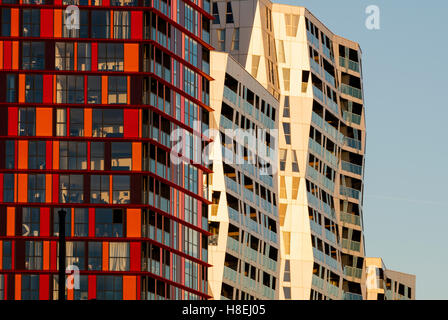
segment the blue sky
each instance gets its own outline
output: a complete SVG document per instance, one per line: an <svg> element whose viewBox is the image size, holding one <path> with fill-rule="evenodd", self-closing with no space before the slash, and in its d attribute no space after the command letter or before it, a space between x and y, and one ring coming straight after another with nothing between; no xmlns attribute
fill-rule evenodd
<svg viewBox="0 0 448 320"><path fill-rule="evenodd" d="M447 212L448 150L447 138L448 102L448 41L445 34L448 29L448 1L386 0L279 0L275 2L305 6L331 30L335 33L360 43L363 53L363 73L367 130L367 150L365 175L364 214L366 252L368 256L381 256L388 268L417 275L417 299L448 299L448 279L444 275L448 266L448 216ZM380 10L380 30L369 30L365 27L366 9L370 5L377 5Z"/></svg>

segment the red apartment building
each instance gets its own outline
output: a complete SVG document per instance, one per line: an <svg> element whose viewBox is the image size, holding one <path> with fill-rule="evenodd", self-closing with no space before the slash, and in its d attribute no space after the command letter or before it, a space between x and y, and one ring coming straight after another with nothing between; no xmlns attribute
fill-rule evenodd
<svg viewBox="0 0 448 320"><path fill-rule="evenodd" d="M209 298L207 290L207 177L209 171L200 158L174 165L170 160L171 132L177 129L185 129L185 149L202 150L206 141L197 145L192 137L208 129L209 113L209 54L210 0L1 0L0 9L0 300L50 300L58 298L58 210L64 209L66 213L67 264L80 269L79 288L65 290L67 299L203 299ZM76 5L79 11L66 11L67 5Z"/></svg>

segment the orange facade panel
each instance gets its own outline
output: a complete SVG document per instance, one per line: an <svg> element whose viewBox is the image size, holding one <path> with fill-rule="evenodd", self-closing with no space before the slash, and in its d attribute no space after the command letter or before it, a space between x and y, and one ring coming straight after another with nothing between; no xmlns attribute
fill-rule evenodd
<svg viewBox="0 0 448 320"><path fill-rule="evenodd" d="M103 242L102 245L103 245L102 262L102 270L104 271L108 271L109 269L109 242Z"/></svg>
<svg viewBox="0 0 448 320"><path fill-rule="evenodd" d="M127 209L127 220L126 218L127 224L127 237L141 237L141 213L140 209Z"/></svg>
<svg viewBox="0 0 448 320"><path fill-rule="evenodd" d="M54 36L55 38L59 38L62 37L62 10L58 9L54 10Z"/></svg>
<svg viewBox="0 0 448 320"><path fill-rule="evenodd" d="M102 104L107 104L108 102L108 77L106 76L102 76L102 89L101 96Z"/></svg>
<svg viewBox="0 0 448 320"><path fill-rule="evenodd" d="M20 202L27 202L27 195L28 179L28 175L26 174L18 174L18 186L17 190L18 194L18 198L17 201Z"/></svg>
<svg viewBox="0 0 448 320"><path fill-rule="evenodd" d="M132 170L135 171L140 171L143 169L141 168L142 150L141 143L139 142L133 142L132 145Z"/></svg>
<svg viewBox="0 0 448 320"><path fill-rule="evenodd" d="M19 103L24 103L25 101L25 74L19 74L19 78L18 93L18 97Z"/></svg>
<svg viewBox="0 0 448 320"><path fill-rule="evenodd" d="M46 174L46 179L45 184L46 182L45 200L47 203L51 203L52 199L52 175L50 174Z"/></svg>
<svg viewBox="0 0 448 320"><path fill-rule="evenodd" d="M7 230L6 235L9 236L14 236L15 234L15 207L7 207Z"/></svg>
<svg viewBox="0 0 448 320"><path fill-rule="evenodd" d="M16 36L15 37L19 36L19 9L13 8L11 10L11 35L12 37Z"/></svg>
<svg viewBox="0 0 448 320"><path fill-rule="evenodd" d="M36 136L52 136L52 108L36 108Z"/></svg>
<svg viewBox="0 0 448 320"><path fill-rule="evenodd" d="M127 72L138 72L139 70L139 44L135 43L136 44L132 43L128 44L124 44L124 71Z"/></svg>
<svg viewBox="0 0 448 320"><path fill-rule="evenodd" d="M19 140L18 143L18 155L20 155L18 158L18 169L27 169L28 167L28 141L26 140Z"/></svg>
<svg viewBox="0 0 448 320"><path fill-rule="evenodd" d="M87 137L91 137L92 135L92 108L85 108L84 111L84 136Z"/></svg>
<svg viewBox="0 0 448 320"><path fill-rule="evenodd" d="M59 169L59 141L53 141L53 169Z"/></svg>
<svg viewBox="0 0 448 320"><path fill-rule="evenodd" d="M123 276L123 300L136 300L137 298L137 287L136 283L137 281L136 276Z"/></svg>

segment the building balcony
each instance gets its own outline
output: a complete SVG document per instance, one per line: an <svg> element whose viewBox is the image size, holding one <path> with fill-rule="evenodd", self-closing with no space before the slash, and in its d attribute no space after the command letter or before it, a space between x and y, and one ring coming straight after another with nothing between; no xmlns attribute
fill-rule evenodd
<svg viewBox="0 0 448 320"><path fill-rule="evenodd" d="M358 175L362 175L363 169L363 167L359 165L353 164L349 162L341 160L341 166L342 170L344 170Z"/></svg>
<svg viewBox="0 0 448 320"><path fill-rule="evenodd" d="M343 83L341 83L339 88L342 93L349 95L358 99L362 100L362 93L361 89L359 89Z"/></svg>

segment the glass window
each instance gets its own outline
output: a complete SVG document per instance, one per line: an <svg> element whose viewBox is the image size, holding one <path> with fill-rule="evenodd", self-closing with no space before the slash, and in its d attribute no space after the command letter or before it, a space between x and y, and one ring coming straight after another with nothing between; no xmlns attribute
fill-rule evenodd
<svg viewBox="0 0 448 320"><path fill-rule="evenodd" d="M67 237L71 236L71 208L54 208L53 213L53 236L59 236L59 212L60 210L64 210L66 214L65 215L65 234Z"/></svg>
<svg viewBox="0 0 448 320"><path fill-rule="evenodd" d="M96 287L97 295L97 300L122 300L122 293L123 289L122 276L97 276L97 289Z"/></svg>
<svg viewBox="0 0 448 320"><path fill-rule="evenodd" d="M69 42L56 42L55 45L55 69L58 70L74 70L74 44Z"/></svg>
<svg viewBox="0 0 448 320"><path fill-rule="evenodd" d="M39 42L33 41L35 42L26 41L28 42L22 42L22 69L42 70L45 69L45 49L44 42Z"/></svg>
<svg viewBox="0 0 448 320"><path fill-rule="evenodd" d="M42 270L42 262L43 242L41 241L25 241L25 269L28 270Z"/></svg>
<svg viewBox="0 0 448 320"><path fill-rule="evenodd" d="M109 38L110 36L110 11L106 10L92 10L91 13L91 33L92 38Z"/></svg>
<svg viewBox="0 0 448 320"><path fill-rule="evenodd" d="M89 242L88 245L88 269L91 270L102 270L102 242Z"/></svg>
<svg viewBox="0 0 448 320"><path fill-rule="evenodd" d="M286 144L290 145L291 143L291 136L290 127L290 123L283 123L283 128L285 140Z"/></svg>
<svg viewBox="0 0 448 320"><path fill-rule="evenodd" d="M66 131L67 120L66 115L66 109L57 109L56 114L56 136L66 136L67 132Z"/></svg>
<svg viewBox="0 0 448 320"><path fill-rule="evenodd" d="M217 29L217 37L218 43L217 50L224 51L225 51L225 41L226 29Z"/></svg>
<svg viewBox="0 0 448 320"><path fill-rule="evenodd" d="M91 47L90 43L78 43L77 62L77 67L78 71L90 71L91 67Z"/></svg>
<svg viewBox="0 0 448 320"><path fill-rule="evenodd" d="M3 249L2 270L11 270L12 268L12 241L3 241Z"/></svg>
<svg viewBox="0 0 448 320"><path fill-rule="evenodd" d="M14 202L14 187L15 183L14 174L6 174L6 172L3 176L3 202Z"/></svg>
<svg viewBox="0 0 448 320"><path fill-rule="evenodd" d="M235 28L233 34L231 49L232 50L239 50L239 28Z"/></svg>
<svg viewBox="0 0 448 320"><path fill-rule="evenodd" d="M102 81L101 80L101 76L88 76L87 102L97 104L102 102L101 97L101 85Z"/></svg>
<svg viewBox="0 0 448 320"><path fill-rule="evenodd" d="M130 257L129 252L129 243L117 242L109 242L109 271L129 271L129 267L130 263L129 261Z"/></svg>
<svg viewBox="0 0 448 320"><path fill-rule="evenodd" d="M35 134L35 108L19 108L19 136L34 136Z"/></svg>
<svg viewBox="0 0 448 320"><path fill-rule="evenodd" d="M44 203L45 201L45 193L46 189L45 178L45 174L29 174L28 177L28 202Z"/></svg>
<svg viewBox="0 0 448 320"><path fill-rule="evenodd" d="M220 24L220 21L218 7L217 2L213 2L212 7L212 13L214 18L213 23L214 24Z"/></svg>
<svg viewBox="0 0 448 320"><path fill-rule="evenodd" d="M98 43L98 70L105 71L124 71L124 47L123 43Z"/></svg>
<svg viewBox="0 0 448 320"><path fill-rule="evenodd" d="M33 275L23 274L21 278L21 299L24 300L39 300L39 275Z"/></svg>
<svg viewBox="0 0 448 320"><path fill-rule="evenodd" d="M68 141L61 141L59 145L59 156L60 154L59 168L62 170L82 170L87 169L87 149L86 142Z"/></svg>
<svg viewBox="0 0 448 320"><path fill-rule="evenodd" d="M89 29L88 22L88 10L80 10L79 13L80 14L79 18L79 29L75 28L73 28L68 24L66 24L71 22L71 12L66 12L64 9L63 20L62 18L63 27L62 29L64 38L88 38L88 33ZM92 1L92 6L93 4L93 0Z"/></svg>
<svg viewBox="0 0 448 320"><path fill-rule="evenodd" d="M11 140L7 140L6 142L5 140L5 169L14 169L15 167L15 141Z"/></svg>
<svg viewBox="0 0 448 320"><path fill-rule="evenodd" d="M22 210L22 236L39 236L40 226L40 209L38 208L34 208L24 207Z"/></svg>
<svg viewBox="0 0 448 320"><path fill-rule="evenodd" d="M11 26L11 17L10 12L11 12L9 8L2 8L1 11L1 27L2 33L0 34L4 37L8 37L10 36ZM2 2L5 3L5 1Z"/></svg>
<svg viewBox="0 0 448 320"><path fill-rule="evenodd" d="M66 245L66 266L68 266L72 265L77 266L80 270L84 270L85 268L85 242L77 241L72 242L67 240ZM59 254L59 249L58 252Z"/></svg>
<svg viewBox="0 0 448 320"><path fill-rule="evenodd" d="M104 142L91 142L91 149L90 147L91 153L91 165L90 169L93 170L104 170Z"/></svg>
<svg viewBox="0 0 448 320"><path fill-rule="evenodd" d="M226 4L226 23L234 23L233 15L232 10L231 2L229 0Z"/></svg>
<svg viewBox="0 0 448 320"><path fill-rule="evenodd" d="M70 136L84 136L84 109L78 108L80 109L72 108L70 110Z"/></svg>
<svg viewBox="0 0 448 320"><path fill-rule="evenodd" d="M57 93L56 91L57 97L57 103L76 103L80 104L84 103L84 76L62 75L57 75Z"/></svg>
<svg viewBox="0 0 448 320"><path fill-rule="evenodd" d="M60 193L60 197L59 201L62 203L83 203L83 175L60 175L59 179L60 183L59 187Z"/></svg>
<svg viewBox="0 0 448 320"><path fill-rule="evenodd" d="M17 94L16 75L14 74L8 74L6 80L6 102L12 103L17 102Z"/></svg>
<svg viewBox="0 0 448 320"><path fill-rule="evenodd" d="M113 176L113 196L112 194L113 203L119 204L123 204L130 203L130 177L128 176L123 176L119 175L121 176Z"/></svg>
<svg viewBox="0 0 448 320"><path fill-rule="evenodd" d="M90 187L91 189L91 193L90 202L93 203L103 203L105 204L109 203L109 176L107 175L91 175L91 183Z"/></svg>
<svg viewBox="0 0 448 320"><path fill-rule="evenodd" d="M23 13L22 19L23 27L23 34L21 34L25 37L39 37L40 35L40 10L38 9L23 9L22 13Z"/></svg>
<svg viewBox="0 0 448 320"><path fill-rule="evenodd" d="M95 237L123 237L123 210L121 209L97 208L95 211L95 228L96 232Z"/></svg>
<svg viewBox="0 0 448 320"><path fill-rule="evenodd" d="M132 154L132 144L129 142L111 142L111 170L131 170Z"/></svg>
<svg viewBox="0 0 448 320"><path fill-rule="evenodd" d="M93 137L123 137L123 109L94 109L93 112L93 130L92 128Z"/></svg>
<svg viewBox="0 0 448 320"><path fill-rule="evenodd" d="M127 77L125 76L109 76L108 81L108 103L111 104L126 104L127 102Z"/></svg>
<svg viewBox="0 0 448 320"><path fill-rule="evenodd" d="M130 12L128 11L115 11L113 12L114 28L113 35L115 39L129 39L130 37L130 31L131 27L130 18Z"/></svg>
<svg viewBox="0 0 448 320"><path fill-rule="evenodd" d="M86 208L75 208L74 213L74 236L81 237L87 237L88 235L88 221L89 223L88 214L88 209Z"/></svg>
<svg viewBox="0 0 448 320"><path fill-rule="evenodd" d="M42 103L43 91L43 78L41 74L27 74L25 78L25 102L30 103Z"/></svg>
<svg viewBox="0 0 448 320"><path fill-rule="evenodd" d="M29 141L28 150L28 168L31 169L45 169L46 167L46 142L44 141Z"/></svg>

